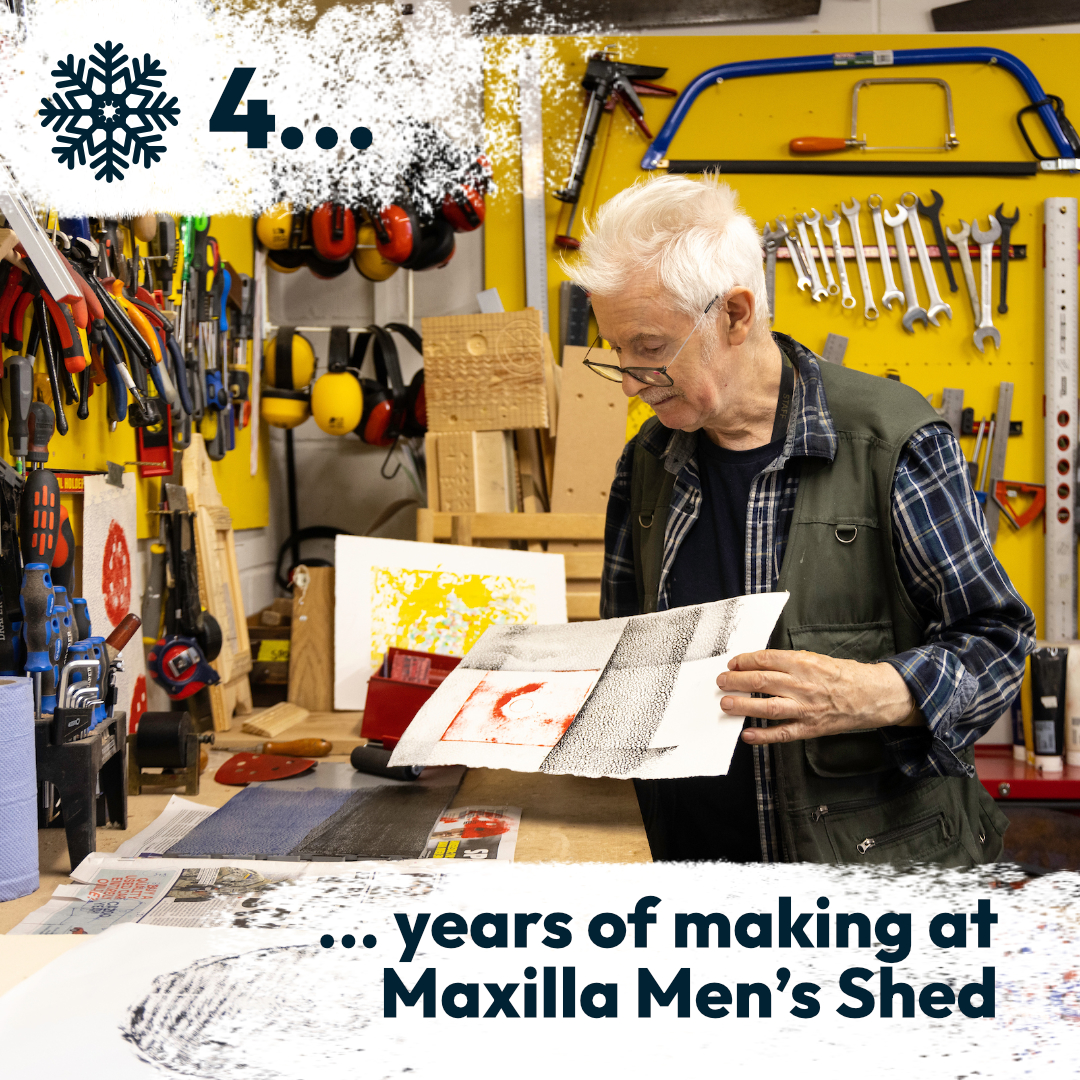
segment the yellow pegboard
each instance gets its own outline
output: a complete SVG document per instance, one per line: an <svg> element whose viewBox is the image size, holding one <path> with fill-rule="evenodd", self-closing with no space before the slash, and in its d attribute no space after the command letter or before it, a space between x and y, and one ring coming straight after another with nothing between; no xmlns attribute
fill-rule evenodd
<svg viewBox="0 0 1080 1080"><path fill-rule="evenodd" d="M96 388L89 401L89 418L84 421L77 418L75 405L64 408L70 428L67 436L54 435L50 445L49 469L105 472L107 461L131 463L137 460L135 432L126 422L118 425L115 432L109 433L106 409L107 393L104 385ZM256 476L250 476L250 427L237 431L236 448L214 465L215 478L224 502L231 509L234 529L265 527L269 518L268 443L267 430L264 424L261 429L259 469ZM210 232L219 242L223 262L228 262L239 272L253 274L254 252L251 219L232 216L212 217ZM158 479L140 480L136 486L138 505L138 537L144 538L158 535L157 518L145 512L158 504L160 483ZM68 506L77 545L81 545L81 498L64 495L62 500ZM5 460L11 461L7 443L6 418L0 408L1 440ZM39 359L36 371L44 372L44 365ZM127 471L136 472L135 464L127 464ZM45 394L44 399L51 405L51 394Z"/></svg>
<svg viewBox="0 0 1080 1080"><path fill-rule="evenodd" d="M945 197L941 221L956 230L960 219L985 221L999 204L1021 211L1012 242L1027 245L1027 260L1009 265L1009 314L996 313L998 269L994 264L995 320L1003 338L1001 352L978 353L973 344L974 321L958 263L953 264L961 291L950 294L943 270L935 263L939 287L954 311L951 322L905 334L897 307L874 322L865 322L856 266L847 262L857 308L845 311L836 298L817 305L795 288L795 272L784 262L776 270L776 328L820 352L829 331L850 338L845 364L881 376L892 370L939 406L943 387L961 387L976 418L993 413L1001 380L1015 382L1012 418L1023 422L1024 436L1010 440L1006 476L1017 481L1043 482L1043 329L1042 200L1052 196L1080 196L1080 176L1045 173L1029 178L911 178L737 175L730 181L757 224L817 208L825 217L854 196L863 204L863 243L874 243L866 196L879 192L890 209L909 188L928 201L932 187ZM852 86L863 76L941 77L951 84L959 146L949 160L1030 161L1014 116L1029 100L1015 78L993 65L962 65L829 71L738 79L703 91L668 149L670 158L786 159L788 140L801 135L849 135ZM661 83L681 89L707 68L737 60L854 51L869 47L865 37L809 36L620 37L621 60L669 68ZM564 183L585 94L572 91L583 75L587 50L580 39L558 38L552 46L566 64L565 84L545 88L544 108L547 234L549 245L549 309L552 326L557 326L560 272L554 238L566 208L549 194ZM494 163L500 192L489 200L485 241L486 286L497 286L508 311L525 305L519 161L512 153ZM874 143L924 144L943 139L945 118L939 89L877 87L860 108L860 126ZM645 175L639 165L648 144L621 108L603 119L584 188L580 216ZM1080 36L1034 35L979 35L977 44L1012 52L1030 67L1047 92L1057 94L1080 117L1080 69L1075 61ZM1015 534L1002 519L995 551L1042 625L1044 593L1042 529L1038 522ZM875 36L872 46L898 49L972 45L970 36ZM516 102L516 92L499 83L497 74L487 85L488 120L502 120L497 103ZM643 98L648 127L658 132L674 99ZM884 285L879 266L871 260L870 275L879 308ZM1047 140L1037 118L1027 117L1038 144ZM969 456L975 440L965 437L961 446ZM945 157L925 150L912 158ZM492 39L489 50L508 47Z"/></svg>

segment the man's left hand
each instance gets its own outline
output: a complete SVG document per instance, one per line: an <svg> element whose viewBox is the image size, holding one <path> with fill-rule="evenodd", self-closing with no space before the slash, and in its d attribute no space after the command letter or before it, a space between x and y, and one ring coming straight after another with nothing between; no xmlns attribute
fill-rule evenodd
<svg viewBox="0 0 1080 1080"><path fill-rule="evenodd" d="M894 725L914 726L925 722L897 669L886 663L866 664L805 651L766 650L735 655L729 662L729 670L716 678L720 690L769 694L768 698L722 697L721 708L726 712L787 722L766 728L746 728L742 733L743 741L754 744L775 743Z"/></svg>

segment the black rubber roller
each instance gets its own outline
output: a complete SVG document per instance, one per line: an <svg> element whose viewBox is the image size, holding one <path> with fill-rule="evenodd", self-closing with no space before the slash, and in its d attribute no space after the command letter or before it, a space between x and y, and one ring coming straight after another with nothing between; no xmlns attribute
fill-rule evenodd
<svg viewBox="0 0 1080 1080"><path fill-rule="evenodd" d="M356 770L366 773L406 781L412 781L418 778L423 770L422 766L405 766L389 767L388 763L392 752L375 743L368 743L353 750L350 757L351 763Z"/></svg>
<svg viewBox="0 0 1080 1080"><path fill-rule="evenodd" d="M187 736L192 730L191 716L186 712L149 712L142 716L137 727L136 740L136 753L139 767L186 768L189 764L187 758Z"/></svg>

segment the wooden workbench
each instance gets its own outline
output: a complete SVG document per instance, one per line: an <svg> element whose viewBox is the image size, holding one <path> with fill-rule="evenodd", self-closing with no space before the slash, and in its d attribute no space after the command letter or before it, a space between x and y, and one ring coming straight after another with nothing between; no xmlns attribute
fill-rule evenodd
<svg viewBox="0 0 1080 1080"><path fill-rule="evenodd" d="M520 806L523 812L515 856L518 862L647 862L652 860L631 782L481 769L469 770L454 801L455 806L503 804ZM65 830L61 829L39 830L40 887L33 895L0 904L0 935L5 933L52 897L56 886L70 882ZM304 723L279 735L279 740L313 736L326 737L346 752L321 760L347 761L352 748L365 742L358 734L361 713L312 713ZM129 798L128 829L99 828L97 851L110 852L151 823L162 812L173 792L161 794L146 794ZM221 806L241 788L217 784L212 776L231 754L213 750L197 796L183 796L206 806ZM217 734L219 744L242 747L266 741L235 730Z"/></svg>

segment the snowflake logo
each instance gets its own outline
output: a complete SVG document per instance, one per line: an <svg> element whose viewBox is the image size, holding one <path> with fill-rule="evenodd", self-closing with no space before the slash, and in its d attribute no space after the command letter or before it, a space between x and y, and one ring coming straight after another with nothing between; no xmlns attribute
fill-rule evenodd
<svg viewBox="0 0 1080 1080"><path fill-rule="evenodd" d="M88 64L70 54L52 71L58 92L51 98L42 98L42 127L53 125L58 137L52 152L70 169L86 164L88 155L97 180L123 180L126 169L141 162L148 169L167 151L154 127L166 131L166 122L176 127L179 111L176 96L166 101L165 91L154 97L154 90L162 86L158 76L168 74L158 61L145 54L142 63L135 57L127 67L128 55L122 54L123 44L96 43Z"/></svg>

